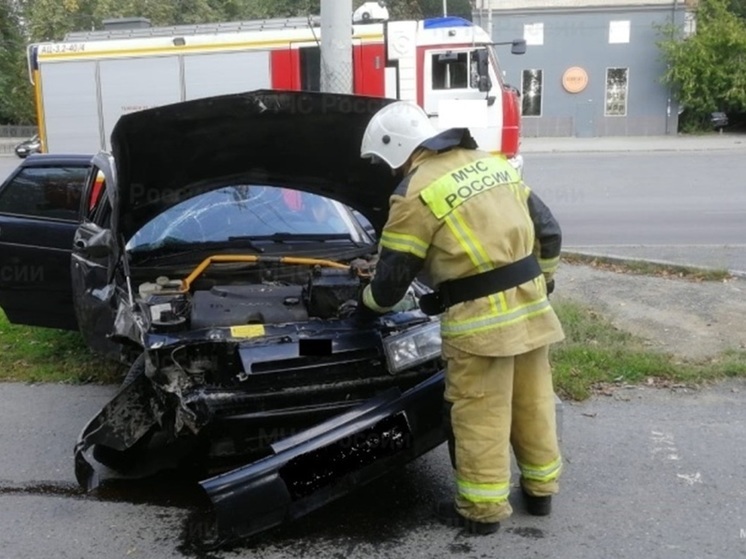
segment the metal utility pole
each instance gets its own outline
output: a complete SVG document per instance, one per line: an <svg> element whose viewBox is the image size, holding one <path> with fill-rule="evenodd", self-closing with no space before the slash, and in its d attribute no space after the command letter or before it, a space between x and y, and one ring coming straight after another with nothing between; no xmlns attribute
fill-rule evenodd
<svg viewBox="0 0 746 559"><path fill-rule="evenodd" d="M443 16L446 17L447 15L447 0L443 0Z"/></svg>
<svg viewBox="0 0 746 559"><path fill-rule="evenodd" d="M491 0L487 0L488 8L488 26L487 31L490 38L490 41L494 41L493 34L493 17L492 4Z"/></svg>
<svg viewBox="0 0 746 559"><path fill-rule="evenodd" d="M352 0L321 0L321 88L322 92L343 93L352 93Z"/></svg>
<svg viewBox="0 0 746 559"><path fill-rule="evenodd" d="M479 5L479 26L486 30L491 40L495 41L492 36L493 24L492 15L492 4L491 0L480 0ZM484 19L485 11L487 12L487 23L485 28Z"/></svg>

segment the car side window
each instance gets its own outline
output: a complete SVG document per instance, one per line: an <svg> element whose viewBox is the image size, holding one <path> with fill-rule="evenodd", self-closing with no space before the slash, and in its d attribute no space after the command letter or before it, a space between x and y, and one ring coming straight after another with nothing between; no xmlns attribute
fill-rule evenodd
<svg viewBox="0 0 746 559"><path fill-rule="evenodd" d="M0 191L0 213L60 220L78 221L81 196L88 169L84 167L25 167Z"/></svg>

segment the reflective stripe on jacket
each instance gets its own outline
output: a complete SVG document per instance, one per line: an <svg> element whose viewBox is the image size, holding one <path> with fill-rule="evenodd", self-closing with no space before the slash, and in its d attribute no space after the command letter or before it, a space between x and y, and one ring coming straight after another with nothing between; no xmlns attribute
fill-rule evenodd
<svg viewBox="0 0 746 559"><path fill-rule="evenodd" d="M435 286L447 280L469 276L514 262L532 253L538 257L544 275L517 287L489 296L451 306L441 317L443 341L465 351L481 355L516 355L562 339L562 329L547 299L545 279L549 279L556 268L561 245L560 228L549 210L523 182L505 158L474 150L456 148L442 153L420 151L413 163L413 170L392 196L389 217L381 237L381 252L374 279L364 295L365 304L377 310L384 310L398 301L417 273L423 270Z"/></svg>

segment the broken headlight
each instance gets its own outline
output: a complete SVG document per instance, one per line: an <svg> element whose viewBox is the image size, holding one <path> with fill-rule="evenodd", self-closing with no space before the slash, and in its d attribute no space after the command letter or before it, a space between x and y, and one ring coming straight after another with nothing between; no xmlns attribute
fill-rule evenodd
<svg viewBox="0 0 746 559"><path fill-rule="evenodd" d="M399 334L393 335L383 340L384 349L390 372L395 373L410 368L423 362L437 358L441 352L441 345L440 326L439 322L432 322L422 327L413 329Z"/></svg>

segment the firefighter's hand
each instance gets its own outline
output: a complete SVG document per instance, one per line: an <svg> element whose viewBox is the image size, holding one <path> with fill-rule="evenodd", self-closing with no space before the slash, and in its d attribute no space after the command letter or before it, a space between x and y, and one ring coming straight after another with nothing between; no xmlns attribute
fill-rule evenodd
<svg viewBox="0 0 746 559"><path fill-rule="evenodd" d="M555 281L556 280L552 279L546 282L547 291L547 295L548 295L552 294L555 288Z"/></svg>
<svg viewBox="0 0 746 559"><path fill-rule="evenodd" d="M356 310L352 317L356 324L361 325L368 325L376 321L381 315L377 312L371 309L365 305L362 301L358 301L357 305Z"/></svg>
<svg viewBox="0 0 746 559"><path fill-rule="evenodd" d="M377 319L381 315L368 307L363 303L361 299L356 300L349 300L342 304L339 310L340 317L353 319L355 323L360 325L369 324Z"/></svg>

